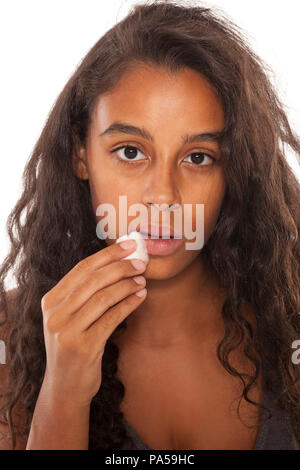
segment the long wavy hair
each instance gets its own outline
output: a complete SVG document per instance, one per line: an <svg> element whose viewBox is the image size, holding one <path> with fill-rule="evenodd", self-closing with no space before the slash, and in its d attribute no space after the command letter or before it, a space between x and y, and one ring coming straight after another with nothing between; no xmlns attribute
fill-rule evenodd
<svg viewBox="0 0 300 470"><path fill-rule="evenodd" d="M291 359L291 344L300 337L300 268L299 215L300 185L286 158L286 147L294 151L300 161L300 139L291 128L286 111L270 79L271 69L252 51L242 30L221 10L200 6L188 6L172 1L156 1L134 5L126 16L103 35L82 60L56 100L23 172L23 192L6 221L11 247L0 269L0 297L3 314L2 324L11 325L8 347L10 375L5 394L8 398L1 410L2 418L9 426L14 449L15 433L11 410L20 401L28 413L23 433L28 433L35 405L45 372L46 361L41 304L41 299L77 262L107 245L96 236L96 219L93 211L88 180L80 180L74 174L72 160L79 142L85 144L93 110L99 96L113 88L125 72L141 63L163 67L174 73L188 66L207 78L221 98L225 115L225 125L221 143L222 159L227 189L215 228L202 251L228 292L221 311L226 333L217 348L218 359L224 368L243 382L242 397L255 406L263 406L247 397L250 390L254 385L261 367L260 355L270 359L274 373L267 385L274 393L276 380L280 378L281 388L272 398L290 417L296 437L300 442L300 405L299 368ZM120 449L133 443L125 427L120 407L126 388L116 377L119 351L117 346L108 338L102 362L102 385L91 403L89 449ZM271 339L270 348L259 350L252 327L241 312L246 301L253 305L261 334ZM245 356L254 364L255 374L246 376L230 365L229 354L242 343ZM18 286L11 309L4 286L5 279L12 268ZM127 327L125 319L116 329Z"/></svg>

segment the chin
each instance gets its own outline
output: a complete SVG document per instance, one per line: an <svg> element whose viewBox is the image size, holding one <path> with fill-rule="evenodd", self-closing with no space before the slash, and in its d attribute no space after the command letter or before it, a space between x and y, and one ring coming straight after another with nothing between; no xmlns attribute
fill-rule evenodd
<svg viewBox="0 0 300 470"><path fill-rule="evenodd" d="M169 262L164 258L154 258L150 257L150 260L145 271L143 275L146 279L161 280L167 280L172 278L178 274L185 269L185 266L180 266L176 263L169 261Z"/></svg>

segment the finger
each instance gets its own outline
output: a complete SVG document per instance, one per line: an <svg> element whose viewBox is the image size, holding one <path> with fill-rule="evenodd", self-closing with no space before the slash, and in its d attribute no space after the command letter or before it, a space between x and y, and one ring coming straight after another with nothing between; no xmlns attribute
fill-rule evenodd
<svg viewBox="0 0 300 470"><path fill-rule="evenodd" d="M86 330L84 332L87 342L89 342L92 348L95 343L99 342L99 351L103 353L107 341L119 324L143 302L147 295L147 289L143 289L138 292L144 291L144 295L142 297L138 297L135 293L128 296L118 304L109 309L96 321Z"/></svg>
<svg viewBox="0 0 300 470"><path fill-rule="evenodd" d="M95 322L101 319L102 316L112 307L117 304L130 295L144 288L146 281L143 276L136 276L142 280L142 284L138 284L134 279L134 278L122 280L114 284L95 293L77 313L69 319L69 324L73 331L79 331L80 333L86 330Z"/></svg>
<svg viewBox="0 0 300 470"><path fill-rule="evenodd" d="M132 277L142 273L146 267L144 262L140 261L141 268L137 269L133 264L135 260L124 260L115 262L104 267L89 274L80 284L73 288L73 290L57 307L53 308L50 313L53 319L59 321L61 325L68 321L70 316L75 315L93 296L101 296L101 291L111 285L115 285L114 289L118 288L117 282L122 279Z"/></svg>
<svg viewBox="0 0 300 470"><path fill-rule="evenodd" d="M132 240L134 245L130 248L124 249L124 242L114 244L104 248L97 252L85 258L78 263L50 290L43 296L41 304L44 308L50 309L54 306L58 305L73 289L79 283L90 273L107 265L123 258L134 252L136 248L136 241ZM128 245L129 240L125 242Z"/></svg>

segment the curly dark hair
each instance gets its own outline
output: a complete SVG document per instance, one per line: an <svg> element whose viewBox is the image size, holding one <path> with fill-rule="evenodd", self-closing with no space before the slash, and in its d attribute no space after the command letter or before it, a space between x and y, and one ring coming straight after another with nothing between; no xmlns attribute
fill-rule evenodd
<svg viewBox="0 0 300 470"><path fill-rule="evenodd" d="M28 412L23 432L28 433L35 405L45 372L46 361L41 304L41 298L79 261L107 245L96 236L96 220L91 201L89 181L77 178L73 171L72 158L79 142L85 144L93 110L99 96L113 88L125 72L141 63L163 66L173 73L187 66L205 76L214 87L222 101L225 115L225 128L220 145L227 188L215 229L202 250L228 293L221 312L226 332L217 349L218 359L228 372L242 380L244 388L241 396L256 406L263 406L249 399L248 392L255 383L261 367L252 327L242 314L243 303L248 302L253 306L262 333L272 339L273 350L272 365L283 385L274 400L290 417L298 443L300 439L299 369L291 360L291 343L300 337L300 244L298 236L300 224L300 184L287 162L285 153L286 145L295 152L300 162L300 139L291 128L284 108L269 77L271 70L251 49L242 30L219 9L200 6L186 6L174 1L154 1L133 6L127 15L100 38L80 63L55 102L23 173L23 193L8 217L6 225L11 247L0 269L0 299L4 317L2 321L12 325L8 343L8 355L10 359L10 376L6 394L9 398L1 410L2 416L9 425L14 449L16 440L11 411L20 399ZM118 449L130 444L131 440L125 427L120 407L125 391L124 385L116 377L119 351L117 346L108 338L102 362L102 385L91 403L89 449ZM243 352L253 363L256 371L246 385L245 376L230 365L229 354L245 340ZM18 287L12 310L8 308L7 293L4 288L5 279L12 267ZM126 328L126 318L117 328ZM272 379L269 383L270 391L275 389ZM265 356L272 352L258 351Z"/></svg>

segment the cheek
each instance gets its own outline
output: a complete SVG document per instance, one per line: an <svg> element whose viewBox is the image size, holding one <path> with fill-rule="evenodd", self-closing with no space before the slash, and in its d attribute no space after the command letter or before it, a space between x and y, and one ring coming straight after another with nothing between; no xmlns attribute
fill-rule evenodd
<svg viewBox="0 0 300 470"><path fill-rule="evenodd" d="M101 203L99 202L113 204L118 213L119 201L120 196L126 196L128 204L129 206L129 201L133 201L134 203L139 202L140 191L138 181L134 181L134 184L127 179L119 177L117 179L114 171L106 168L105 170L99 169L90 176L90 182L91 194L94 206Z"/></svg>
<svg viewBox="0 0 300 470"><path fill-rule="evenodd" d="M218 219L222 204L224 195L223 193L217 195L220 197L216 197L211 201L206 204L205 203L204 214L204 224L205 242L208 240L215 226Z"/></svg>
<svg viewBox="0 0 300 470"><path fill-rule="evenodd" d="M204 238L206 243L215 226L218 219L224 197L225 193L226 187L225 181L221 172L220 172L209 186L203 195L199 200L204 206ZM194 223L196 227L196 220L194 217Z"/></svg>
<svg viewBox="0 0 300 470"><path fill-rule="evenodd" d="M112 190L112 185L108 183L108 181L103 179L103 181L99 181L96 185L94 180L92 183L90 179L90 185L91 201L96 224L98 225L98 229L100 228L99 221L100 223L103 219L107 220L108 216L108 212L102 212L102 215L99 215L100 204L109 204L115 208L116 216L116 233L118 233L118 196L116 192ZM110 240L110 238L106 237L105 241L108 245L114 243L114 239ZM105 233L108 229L108 227L104 227ZM109 217L113 216L113 212L109 211L111 215ZM102 222L101 226L102 228L102 224L105 222Z"/></svg>
<svg viewBox="0 0 300 470"><path fill-rule="evenodd" d="M118 211L118 200L119 194L123 194L119 189L117 181L112 181L105 173L94 175L94 177L90 179L90 187L91 197L94 214L96 214L97 207L101 204L111 204L116 210L116 214Z"/></svg>

